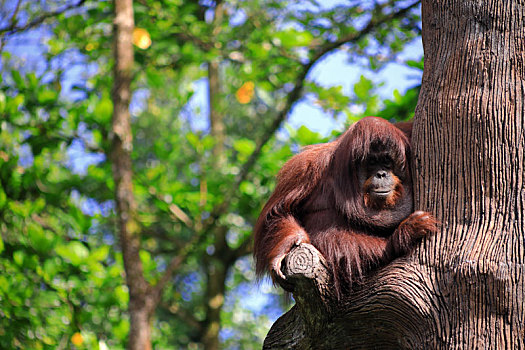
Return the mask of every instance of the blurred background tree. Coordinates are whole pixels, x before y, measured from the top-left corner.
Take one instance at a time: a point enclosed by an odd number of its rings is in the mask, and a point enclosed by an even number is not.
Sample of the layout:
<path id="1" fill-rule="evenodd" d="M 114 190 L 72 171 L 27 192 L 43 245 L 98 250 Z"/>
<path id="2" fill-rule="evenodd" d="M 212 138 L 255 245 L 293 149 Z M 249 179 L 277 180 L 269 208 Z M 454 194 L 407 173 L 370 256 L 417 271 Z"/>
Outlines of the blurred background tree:
<path id="1" fill-rule="evenodd" d="M 412 86 L 387 98 L 379 92 L 382 82 L 376 73 L 392 62 L 413 68 L 417 78 L 422 70 L 422 58 L 404 62 L 399 55 L 421 37 L 419 1 L 357 1 L 335 2 L 138 0 L 133 3 L 134 21 L 130 116 L 133 144 L 130 149 L 134 211 L 126 227 L 137 236 L 137 260 L 144 289 L 143 307 L 147 309 L 152 349 L 191 348 L 259 349 L 271 323 L 289 305 L 269 283 L 255 284 L 251 256 L 251 228 L 275 183 L 275 176 L 284 162 L 305 145 L 331 140 L 352 122 L 366 115 L 378 115 L 394 121 L 412 117 L 420 86 Z M 125 278 L 128 266 L 124 267 L 112 171 L 112 119 L 114 104 L 114 5 L 111 1 L 67 0 L 2 0 L 0 7 L 0 48 L 1 52 L 0 115 L 0 348 L 49 349 L 101 349 L 136 348 L 130 330 L 130 293 L 136 281 Z M 344 56 L 344 63 L 362 72 L 342 85 L 326 85 L 311 75 L 335 54 Z M 322 133 L 286 121 L 292 115 L 301 124 L 303 116 L 294 113 L 302 103 L 316 107 L 334 131 Z"/>

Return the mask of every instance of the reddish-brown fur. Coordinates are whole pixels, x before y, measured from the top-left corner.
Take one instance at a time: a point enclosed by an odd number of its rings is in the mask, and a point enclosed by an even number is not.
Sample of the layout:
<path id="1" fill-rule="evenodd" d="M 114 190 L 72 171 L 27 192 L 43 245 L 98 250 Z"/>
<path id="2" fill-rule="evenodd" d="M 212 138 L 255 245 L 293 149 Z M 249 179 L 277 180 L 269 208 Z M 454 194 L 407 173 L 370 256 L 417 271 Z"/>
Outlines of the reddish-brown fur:
<path id="1" fill-rule="evenodd" d="M 256 272 L 260 277 L 269 270 L 273 279 L 282 282 L 284 277 L 280 270 L 282 258 L 296 245 L 303 242 L 312 243 L 325 256 L 331 268 L 337 295 L 340 296 L 374 267 L 384 264 L 405 253 L 421 238 L 436 229 L 436 222 L 430 214 L 422 212 L 412 213 L 412 187 L 408 162 L 410 158 L 410 144 L 411 124 L 404 123 L 398 128 L 382 119 L 374 117 L 368 117 L 354 124 L 336 140 L 328 143 L 310 146 L 287 162 L 278 174 L 278 182 L 272 195 L 263 209 L 254 229 L 255 236 L 254 255 L 256 262 Z M 359 174 L 360 168 L 370 154 L 372 149 L 385 150 L 391 155 L 398 173 L 394 177 L 396 190 L 385 201 L 378 204 L 370 200 L 366 183 L 360 186 Z"/>

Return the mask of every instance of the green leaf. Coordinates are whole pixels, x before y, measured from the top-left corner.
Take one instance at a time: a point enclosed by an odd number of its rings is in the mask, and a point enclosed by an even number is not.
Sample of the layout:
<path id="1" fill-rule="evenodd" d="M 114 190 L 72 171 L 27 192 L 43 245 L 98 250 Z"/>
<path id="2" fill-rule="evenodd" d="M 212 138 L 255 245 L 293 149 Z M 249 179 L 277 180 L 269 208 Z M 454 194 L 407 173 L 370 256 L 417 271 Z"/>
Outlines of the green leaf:
<path id="1" fill-rule="evenodd" d="M 18 250 L 13 253 L 13 259 L 16 264 L 20 266 L 24 266 L 23 265 L 25 254 L 23 251 L 19 250 Z"/>
<path id="2" fill-rule="evenodd" d="M 57 92 L 52 90 L 45 89 L 40 91 L 39 92 L 37 98 L 39 103 L 42 104 L 48 104 L 57 100 L 58 94 Z"/>
<path id="3" fill-rule="evenodd" d="M 147 268 L 152 262 L 151 256 L 150 253 L 144 250 L 141 250 L 139 253 L 140 259 L 144 267 Z"/>
<path id="4" fill-rule="evenodd" d="M 94 110 L 95 118 L 99 123 L 104 124 L 108 123 L 110 122 L 113 111 L 113 104 L 110 98 L 108 97 L 103 97 L 96 105 Z"/>
<path id="5" fill-rule="evenodd" d="M 300 31 L 290 28 L 283 31 L 276 33 L 275 36 L 280 42 L 283 47 L 287 48 L 307 46 L 312 42 L 313 36 L 310 32 L 304 31 Z"/>
<path id="6" fill-rule="evenodd" d="M 46 252 L 50 250 L 54 242 L 54 238 L 52 232 L 46 231 L 39 225 L 34 222 L 30 222 L 27 227 L 28 235 L 33 247 L 40 252 Z"/>
<path id="7" fill-rule="evenodd" d="M 70 261 L 73 265 L 77 266 L 83 263 L 89 255 L 89 250 L 85 245 L 78 241 L 73 241 L 66 244 L 63 244 L 56 247 L 56 253 L 60 256 L 66 260 Z"/>
<path id="8" fill-rule="evenodd" d="M 104 245 L 92 251 L 90 255 L 91 258 L 97 261 L 102 261 L 106 259 L 109 253 L 109 247 L 108 245 Z"/>
<path id="9" fill-rule="evenodd" d="M 15 96 L 15 97 L 7 99 L 6 108 L 7 113 L 12 114 L 16 114 L 20 106 L 21 106 L 25 99 L 24 95 L 20 94 L 19 94 Z"/>
<path id="10" fill-rule="evenodd" d="M 35 89 L 38 87 L 39 81 L 34 72 L 31 72 L 26 75 L 26 76 L 28 83 L 28 87 L 31 89 Z"/>
<path id="11" fill-rule="evenodd" d="M 354 92 L 358 98 L 364 101 L 368 100 L 372 90 L 374 86 L 372 81 L 366 78 L 365 76 L 361 75 L 360 79 L 354 86 Z"/>
<path id="12" fill-rule="evenodd" d="M 93 143 L 96 145 L 101 145 L 103 140 L 102 133 L 98 130 L 94 129 L 92 132 Z"/>
<path id="13" fill-rule="evenodd" d="M 6 105 L 6 97 L 4 93 L 5 92 L 0 91 L 0 113 L 3 113 L 5 109 Z"/>
<path id="14" fill-rule="evenodd" d="M 23 89 L 25 88 L 25 84 L 23 79 L 19 71 L 13 70 L 12 69 L 11 74 L 12 78 L 15 83 L 19 89 Z"/>
<path id="15" fill-rule="evenodd" d="M 190 132 L 186 134 L 186 138 L 192 147 L 198 150 L 201 146 L 200 138 L 199 138 L 197 134 Z"/>
<path id="16" fill-rule="evenodd" d="M 254 141 L 247 139 L 239 139 L 234 142 L 233 146 L 235 150 L 244 155 L 250 155 L 255 149 L 256 145 Z"/>
<path id="17" fill-rule="evenodd" d="M 129 331 L 129 320 L 125 319 L 121 319 L 117 326 L 113 327 L 113 332 L 118 339 L 122 339 L 122 340 L 127 338 Z"/>
<path id="18" fill-rule="evenodd" d="M 303 125 L 297 130 L 296 139 L 297 139 L 299 144 L 302 145 L 308 145 L 315 144 L 321 142 L 322 138 L 322 137 L 319 133 L 315 132 L 312 131 L 305 126 Z"/>
<path id="19" fill-rule="evenodd" d="M 0 209 L 1 209 L 5 206 L 7 202 L 7 198 L 6 194 L 1 185 L 0 186 Z"/>
<path id="20" fill-rule="evenodd" d="M 240 184 L 239 189 L 242 193 L 247 195 L 251 195 L 255 194 L 256 190 L 256 186 L 251 182 L 245 181 Z"/>
<path id="21" fill-rule="evenodd" d="M 31 204 L 28 202 L 23 203 L 11 201 L 9 202 L 8 203 L 9 209 L 14 213 L 20 216 L 25 217 L 29 216 Z"/>
<path id="22" fill-rule="evenodd" d="M 127 286 L 123 285 L 116 287 L 115 290 L 115 295 L 119 303 L 124 306 L 125 305 L 128 303 L 129 299 L 129 294 Z"/>
<path id="23" fill-rule="evenodd" d="M 50 280 L 51 279 L 56 275 L 59 270 L 59 268 L 55 260 L 51 259 L 47 259 L 44 263 L 43 269 L 45 278 Z"/>
<path id="24" fill-rule="evenodd" d="M 419 70 L 423 71 L 424 65 L 423 60 L 418 61 L 414 60 L 407 60 L 405 63 L 410 67 L 419 69 Z"/>
<path id="25" fill-rule="evenodd" d="M 1 275 L 0 276 L 0 290 L 5 293 L 9 291 L 9 282 L 5 276 Z"/>
<path id="26" fill-rule="evenodd" d="M 146 74 L 148 83 L 151 87 L 158 88 L 162 86 L 163 84 L 163 75 L 159 72 L 155 70 L 151 69 L 147 69 Z"/>
<path id="27" fill-rule="evenodd" d="M 210 135 L 205 135 L 201 140 L 201 144 L 202 148 L 204 151 L 209 150 L 211 150 L 215 144 L 215 142 L 214 138 Z"/>

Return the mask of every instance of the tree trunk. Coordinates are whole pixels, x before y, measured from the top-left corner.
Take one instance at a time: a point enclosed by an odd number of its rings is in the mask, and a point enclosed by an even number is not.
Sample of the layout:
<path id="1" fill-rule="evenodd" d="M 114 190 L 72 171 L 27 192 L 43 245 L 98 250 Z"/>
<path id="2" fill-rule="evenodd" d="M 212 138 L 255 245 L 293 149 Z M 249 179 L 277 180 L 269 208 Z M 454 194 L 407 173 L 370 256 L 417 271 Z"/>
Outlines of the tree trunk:
<path id="1" fill-rule="evenodd" d="M 114 109 L 112 121 L 112 138 L 111 155 L 113 176 L 115 184 L 115 197 L 117 213 L 117 225 L 130 299 L 129 303 L 130 327 L 128 349 L 145 350 L 151 349 L 150 334 L 150 322 L 152 310 L 152 303 L 147 297 L 148 285 L 143 276 L 143 269 L 139 255 L 140 245 L 138 226 L 135 220 L 136 203 L 133 196 L 131 155 L 132 147 L 132 135 L 130 121 L 129 105 L 131 97 L 131 88 L 133 57 L 132 35 L 134 26 L 132 0 L 115 0 L 114 39 L 114 56 L 115 60 L 113 98 Z"/>
<path id="2" fill-rule="evenodd" d="M 424 0 L 422 5 L 425 66 L 421 92 L 416 112 L 413 136 L 415 208 L 434 212 L 442 224 L 442 230 L 425 241 L 413 254 L 395 261 L 379 271 L 341 303 L 336 303 L 330 295 L 326 269 L 317 260 L 303 257 L 317 255 L 303 245 L 290 253 L 287 274 L 295 284 L 296 306 L 275 323 L 265 341 L 265 349 L 299 348 L 304 349 L 481 349 L 525 349 L 525 163 L 525 6 L 522 1 Z"/>
<path id="3" fill-rule="evenodd" d="M 218 225 L 213 229 L 214 241 L 214 253 L 206 261 L 206 297 L 207 301 L 206 310 L 206 317 L 204 331 L 202 335 L 202 341 L 205 350 L 217 350 L 221 347 L 219 337 L 221 322 L 221 313 L 224 303 L 226 283 L 226 273 L 231 262 L 228 261 L 229 254 L 226 239 L 227 228 L 223 226 Z M 221 95 L 220 64 L 220 59 L 213 59 L 208 62 L 208 93 L 210 133 L 215 143 L 212 151 L 211 168 L 219 172 L 226 162 L 226 157 L 224 148 L 225 144 L 225 132 L 224 117 L 220 102 Z M 219 0 L 215 3 L 212 33 L 214 37 L 220 32 L 223 19 L 224 10 L 222 0 Z M 216 45 L 223 45 L 218 41 L 214 40 Z"/>
<path id="4" fill-rule="evenodd" d="M 222 308 L 224 304 L 226 275 L 226 267 L 223 261 L 214 256 L 209 259 L 207 270 L 207 289 L 206 296 L 207 300 L 206 311 L 206 318 L 205 327 L 203 335 L 203 341 L 204 349 L 209 350 L 216 350 L 220 349 L 219 335 L 221 322 L 220 319 Z"/>
<path id="5" fill-rule="evenodd" d="M 223 167 L 226 160 L 224 152 L 225 132 L 223 113 L 220 107 L 220 93 L 221 89 L 220 80 L 220 74 L 219 70 L 220 66 L 220 59 L 213 59 L 208 62 L 208 101 L 209 111 L 210 133 L 216 143 L 212 151 L 213 159 L 213 167 L 218 168 Z M 212 33 L 214 37 L 218 34 L 221 29 L 223 18 L 223 5 L 222 0 L 218 0 L 215 5 L 213 23 L 212 25 L 213 29 Z M 217 41 L 214 45 L 221 45 L 223 44 Z"/>
<path id="6" fill-rule="evenodd" d="M 435 348 L 466 348 L 516 349 L 524 347 L 525 295 L 525 171 L 524 166 L 525 138 L 525 82 L 525 6 L 523 1 L 428 1 L 422 6 L 425 65 L 422 88 L 416 112 L 417 121 L 413 138 L 416 169 L 415 185 L 416 203 L 438 214 L 443 223 L 443 230 L 420 253 L 420 262 L 427 279 L 415 295 L 428 292 L 438 304 L 421 304 L 434 310 L 431 346 Z"/>
<path id="7" fill-rule="evenodd" d="M 213 60 L 208 63 L 208 79 L 209 87 L 208 91 L 209 99 L 209 111 L 210 133 L 215 142 L 212 152 L 213 158 L 213 166 L 216 168 L 224 166 L 225 160 L 224 148 L 225 134 L 225 130 L 222 111 L 221 113 L 219 104 L 220 94 L 219 63 L 217 60 Z"/>

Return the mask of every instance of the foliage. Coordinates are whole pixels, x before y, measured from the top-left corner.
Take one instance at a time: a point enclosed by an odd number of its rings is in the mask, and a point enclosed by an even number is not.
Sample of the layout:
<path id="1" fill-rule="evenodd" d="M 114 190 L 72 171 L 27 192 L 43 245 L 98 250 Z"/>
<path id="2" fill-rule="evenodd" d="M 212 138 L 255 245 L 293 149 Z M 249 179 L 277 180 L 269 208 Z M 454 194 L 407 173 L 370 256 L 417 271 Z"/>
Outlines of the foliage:
<path id="1" fill-rule="evenodd" d="M 118 312 L 127 305 L 127 294 L 123 284 L 120 254 L 105 242 L 107 233 L 98 224 L 104 219 L 101 214 L 85 215 L 87 200 L 79 193 L 80 188 L 89 194 L 90 185 L 80 176 L 71 171 L 66 150 L 81 137 L 78 133 L 79 123 L 75 118 L 77 107 L 60 101 L 57 91 L 52 91 L 33 72 L 26 75 L 11 70 L 11 76 L 4 81 L 0 92 L 3 118 L 0 135 L 0 207 L 2 243 L 0 251 L 0 309 L 2 314 L 0 348 L 58 348 L 76 342 L 79 347 L 91 348 L 98 345 L 99 335 L 106 334 L 108 343 L 122 344 L 126 337 L 126 319 Z M 81 331 L 83 337 L 81 342 L 76 334 Z"/>
<path id="2" fill-rule="evenodd" d="M 309 70 L 324 56 L 337 49 L 346 50 L 350 64 L 358 64 L 365 69 L 379 69 L 404 48 L 405 44 L 418 36 L 417 24 L 419 17 L 417 9 L 411 9 L 394 18 L 387 17 L 405 6 L 407 2 L 356 2 L 327 9 L 314 1 L 297 4 L 280 1 L 229 1 L 218 7 L 212 1 L 144 0 L 135 2 L 135 62 L 132 100 L 134 193 L 138 206 L 137 220 L 142 246 L 140 254 L 147 280 L 155 286 L 173 256 L 186 257 L 165 289 L 153 321 L 153 348 L 202 348 L 204 334 L 212 322 L 210 294 L 222 295 L 220 302 L 221 341 L 226 348 L 258 349 L 272 318 L 279 314 L 283 306 L 274 289 L 270 295 L 249 292 L 255 281 L 249 256 L 252 225 L 273 187 L 278 169 L 301 146 L 330 140 L 339 130 L 328 136 L 315 133 L 304 126 L 297 129 L 287 126 L 288 135 L 274 135 L 298 102 L 310 100 L 334 116 L 343 115 L 347 124 L 369 114 L 393 118 L 410 116 L 414 111 L 418 88 L 395 94 L 393 100 L 383 100 L 376 90 L 378 83 L 362 76 L 348 97 L 340 86 L 322 86 L 308 79 Z M 129 328 L 127 312 L 129 298 L 115 226 L 111 165 L 108 157 L 110 144 L 112 47 L 111 43 L 112 5 L 105 1 L 67 2 L 71 9 L 61 14 L 62 2 L 47 1 L 41 9 L 29 1 L 22 1 L 18 13 L 21 21 L 0 29 L 3 46 L 0 102 L 0 348 L 32 348 L 36 349 L 125 347 Z M 209 63 L 219 61 L 220 88 L 216 104 L 199 104 L 206 96 Z M 208 109 L 212 108 L 225 124 L 220 163 L 213 155 L 219 144 L 209 131 Z M 26 36 L 40 37 L 35 56 L 27 56 L 17 40 Z M 58 12 L 25 29 L 43 13 Z M 250 296 L 258 306 L 246 307 L 245 295 Z M 16 1 L 3 12 L 13 14 Z M 24 69 L 24 60 L 37 63 Z M 223 279 L 216 272 L 225 270 Z"/>

